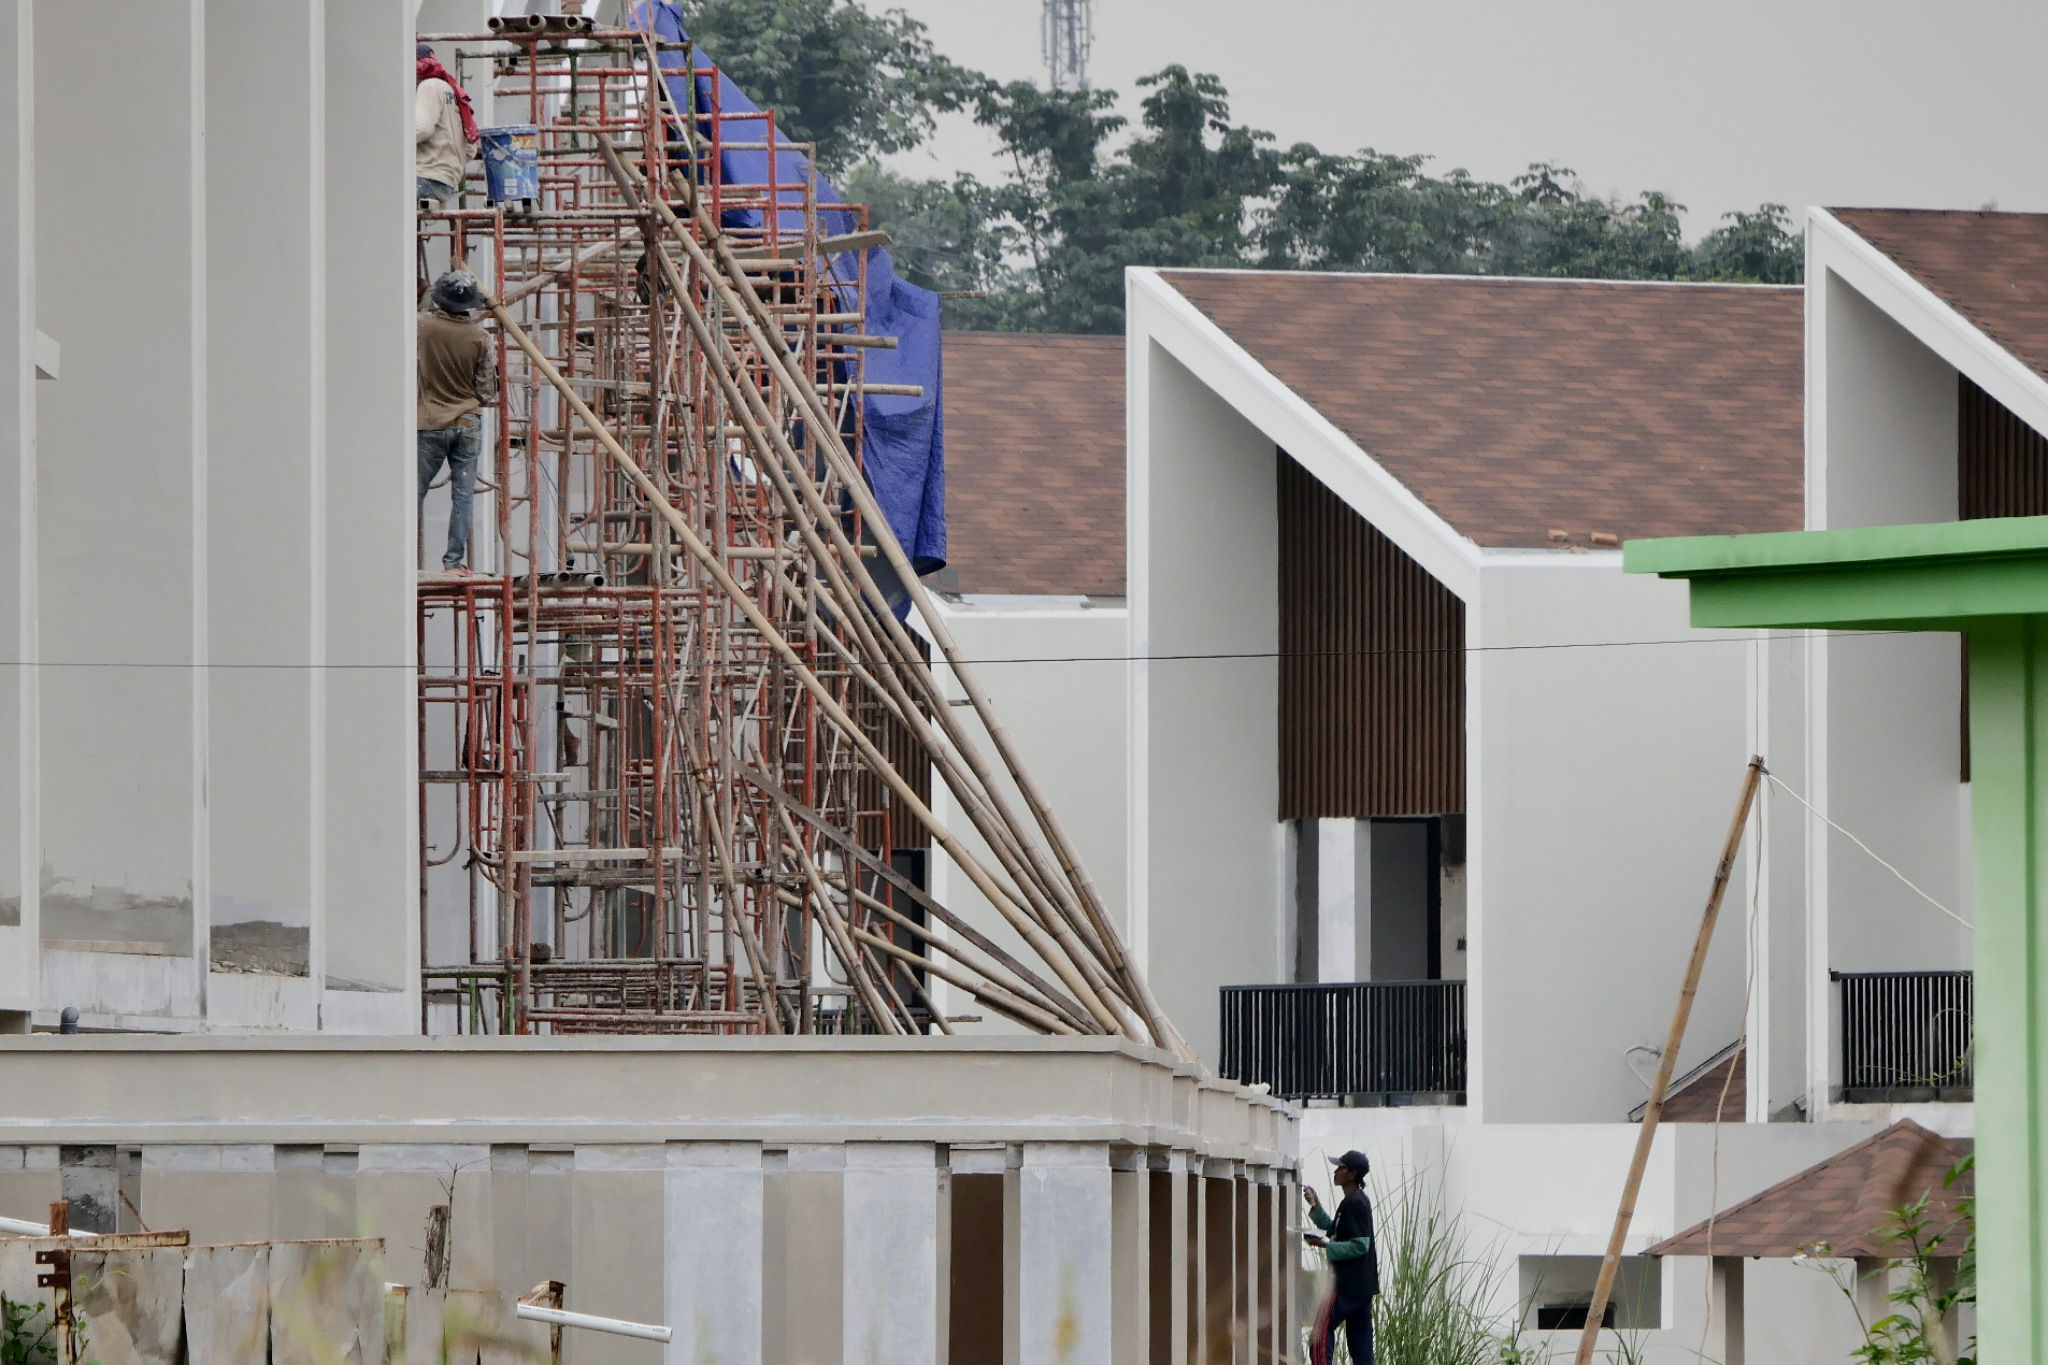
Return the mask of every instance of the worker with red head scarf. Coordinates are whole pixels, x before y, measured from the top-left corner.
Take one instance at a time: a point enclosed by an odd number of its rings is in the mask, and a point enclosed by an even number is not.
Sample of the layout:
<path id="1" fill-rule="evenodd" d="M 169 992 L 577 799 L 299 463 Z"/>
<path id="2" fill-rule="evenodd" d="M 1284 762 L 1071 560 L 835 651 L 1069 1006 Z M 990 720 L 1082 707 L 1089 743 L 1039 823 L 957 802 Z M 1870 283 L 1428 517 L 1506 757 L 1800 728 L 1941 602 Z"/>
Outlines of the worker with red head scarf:
<path id="1" fill-rule="evenodd" d="M 480 136 L 471 100 L 440 61 L 429 44 L 420 42 L 416 48 L 416 84 L 415 117 L 417 198 L 424 202 L 443 203 L 455 198 L 464 179 L 467 164 L 476 154 Z"/>

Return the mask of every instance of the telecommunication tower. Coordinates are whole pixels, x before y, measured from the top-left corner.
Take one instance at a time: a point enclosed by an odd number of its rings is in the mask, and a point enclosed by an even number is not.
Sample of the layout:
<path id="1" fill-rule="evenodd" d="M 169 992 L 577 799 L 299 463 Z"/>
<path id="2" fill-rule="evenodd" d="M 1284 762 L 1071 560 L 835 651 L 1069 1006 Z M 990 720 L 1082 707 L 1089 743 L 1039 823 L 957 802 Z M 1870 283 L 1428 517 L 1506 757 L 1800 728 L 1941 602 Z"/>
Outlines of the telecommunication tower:
<path id="1" fill-rule="evenodd" d="M 1087 63 L 1092 43 L 1092 20 L 1093 0 L 1044 0 L 1042 23 L 1042 50 L 1049 69 L 1051 89 L 1088 89 Z"/>

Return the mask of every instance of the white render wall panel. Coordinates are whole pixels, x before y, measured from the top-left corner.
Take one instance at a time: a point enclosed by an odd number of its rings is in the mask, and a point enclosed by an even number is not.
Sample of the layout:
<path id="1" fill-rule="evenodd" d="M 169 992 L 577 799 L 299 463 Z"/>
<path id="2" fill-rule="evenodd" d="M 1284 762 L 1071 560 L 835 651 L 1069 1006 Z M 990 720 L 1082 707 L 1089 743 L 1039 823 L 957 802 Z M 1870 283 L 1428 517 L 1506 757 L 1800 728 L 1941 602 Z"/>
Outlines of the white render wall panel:
<path id="1" fill-rule="evenodd" d="M 325 910 L 323 1028 L 357 1031 L 413 1031 L 419 1027 L 414 659 L 414 377 L 413 216 L 409 0 L 326 0 L 325 305 L 326 458 L 323 478 L 325 567 L 317 605 L 325 632 L 318 640 L 326 696 L 319 801 L 324 835 L 318 870 Z"/>
<path id="2" fill-rule="evenodd" d="M 1288 977 L 1276 949 L 1277 716 L 1276 461 L 1275 445 L 1154 341 L 1136 329 L 1131 363 L 1134 413 L 1131 451 L 1133 650 L 1135 656 L 1239 655 L 1137 663 L 1133 712 L 1144 729 L 1134 750 L 1145 789 L 1133 792 L 1143 880 L 1141 922 L 1151 980 L 1163 1007 L 1202 1058 L 1214 1064 L 1218 1048 L 1218 986 Z"/>
<path id="3" fill-rule="evenodd" d="M 323 295 L 323 165 L 318 132 L 325 114 L 322 0 L 206 0 L 208 442 L 206 540 L 208 701 L 209 963 L 235 971 L 293 978 L 293 992 L 310 994 L 317 976 L 317 893 L 313 865 L 318 832 L 316 735 L 322 683 L 318 673 L 319 473 L 325 457 L 325 379 L 319 361 Z"/>
<path id="4" fill-rule="evenodd" d="M 1023 1146 L 1018 1195 L 1018 1310 L 1020 1365 L 1109 1365 L 1112 1326 L 1113 1245 L 1111 1172 L 1106 1144 L 1028 1143 Z"/>
<path id="5" fill-rule="evenodd" d="M 0 666 L 0 1011 L 27 1011 L 36 1004 L 39 939 L 38 853 L 38 721 L 36 529 L 36 313 L 34 179 L 34 57 L 32 0 L 5 0 L 0 5 L 0 36 L 8 55 L 0 65 L 0 106 L 7 110 L 7 133 L 0 137 L 0 318 L 0 371 L 9 377 L 0 387 L 0 539 L 11 548 L 0 572 L 0 648 L 10 655 Z"/>
<path id="6" fill-rule="evenodd" d="M 1749 755 L 1748 643 L 1736 633 L 1690 631 L 1685 584 L 1621 574 L 1617 567 L 1507 567 L 1484 572 L 1468 672 L 1472 765 L 1468 830 L 1469 1096 L 1485 1123 L 1620 1121 L 1646 1094 L 1621 1056 L 1631 1045 L 1661 1046 Z M 1741 1032 L 1750 848 L 1731 883 L 1678 1068 L 1681 1074 Z"/>
<path id="7" fill-rule="evenodd" d="M 50 759 L 41 793 L 43 938 L 138 945 L 173 956 L 195 975 L 207 894 L 204 809 L 204 561 L 206 437 L 202 6 L 195 0 L 44 0 L 36 5 L 36 201 L 38 325 L 62 344 L 64 378 L 38 392 L 39 626 L 45 660 L 62 669 L 63 684 L 43 696 L 40 744 Z M 171 1007 L 158 979 L 89 1004 L 95 1010 L 161 1011 Z M 114 81 L 83 77 L 86 72 L 120 73 Z"/>
<path id="8" fill-rule="evenodd" d="M 938 1231 L 940 1208 L 936 1148 L 928 1143 L 852 1143 L 845 1145 L 842 1195 L 844 1248 L 842 1261 L 843 1359 L 848 1362 L 886 1361 L 891 1365 L 938 1365 L 940 1336 Z M 796 1234 L 802 1237 L 804 1218 L 798 1216 Z"/>

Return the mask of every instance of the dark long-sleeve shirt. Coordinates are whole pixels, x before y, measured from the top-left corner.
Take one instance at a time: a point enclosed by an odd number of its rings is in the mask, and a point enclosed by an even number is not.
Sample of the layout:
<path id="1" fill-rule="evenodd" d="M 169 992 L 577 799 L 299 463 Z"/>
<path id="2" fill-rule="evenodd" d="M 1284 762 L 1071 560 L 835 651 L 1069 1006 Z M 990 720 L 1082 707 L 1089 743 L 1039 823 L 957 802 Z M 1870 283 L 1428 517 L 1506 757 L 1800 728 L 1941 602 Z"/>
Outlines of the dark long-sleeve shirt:
<path id="1" fill-rule="evenodd" d="M 1330 1262 L 1340 1299 L 1353 1302 L 1379 1293 L 1379 1281 L 1372 1212 L 1369 1201 L 1362 1192 L 1353 1191 L 1342 1200 L 1334 1217 L 1318 1205 L 1310 1209 L 1311 1218 L 1327 1235 L 1326 1253 Z"/>

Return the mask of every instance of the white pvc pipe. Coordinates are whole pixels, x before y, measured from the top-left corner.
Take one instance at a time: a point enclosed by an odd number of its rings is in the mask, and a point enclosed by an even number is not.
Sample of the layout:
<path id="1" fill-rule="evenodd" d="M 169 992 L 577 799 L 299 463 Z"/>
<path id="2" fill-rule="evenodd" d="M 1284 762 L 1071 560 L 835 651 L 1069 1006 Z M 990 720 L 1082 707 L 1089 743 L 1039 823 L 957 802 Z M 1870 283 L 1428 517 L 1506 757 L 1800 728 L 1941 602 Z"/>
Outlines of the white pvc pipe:
<path id="1" fill-rule="evenodd" d="M 52 1235 L 47 1224 L 0 1216 L 0 1234 L 36 1237 L 48 1237 Z M 67 1235 L 76 1238 L 93 1238 L 103 1234 L 73 1229 Z"/>
<path id="2" fill-rule="evenodd" d="M 671 1342 L 672 1332 L 669 1326 L 636 1323 L 521 1303 L 515 1308 L 518 1318 L 552 1325 L 585 1329 L 616 1335 L 665 1343 Z"/>

